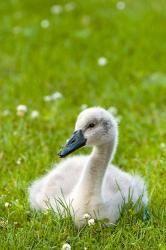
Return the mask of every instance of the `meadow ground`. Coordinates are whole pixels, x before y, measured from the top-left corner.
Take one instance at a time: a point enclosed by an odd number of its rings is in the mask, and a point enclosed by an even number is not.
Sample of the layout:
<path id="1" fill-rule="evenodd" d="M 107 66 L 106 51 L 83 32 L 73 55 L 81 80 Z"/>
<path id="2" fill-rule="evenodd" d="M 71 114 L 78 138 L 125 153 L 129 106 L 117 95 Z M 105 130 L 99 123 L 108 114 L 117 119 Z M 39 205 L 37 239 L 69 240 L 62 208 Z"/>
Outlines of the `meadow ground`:
<path id="1" fill-rule="evenodd" d="M 73 249 L 137 249 L 166 250 L 166 190 L 165 186 L 166 180 L 166 45 L 166 1 L 142 0 L 138 1 L 128 0 L 122 2 L 102 0 L 76 1 L 72 4 L 65 1 L 23 0 L 8 0 L 0 2 L 0 140 L 0 249 L 60 249 L 65 242 L 69 243 Z M 83 104 L 90 106 L 98 105 L 107 108 L 115 106 L 121 119 L 119 126 L 120 134 L 118 152 L 113 162 L 126 171 L 135 171 L 144 176 L 148 186 L 150 200 L 149 205 L 151 219 L 145 223 L 139 214 L 135 214 L 133 208 L 125 209 L 115 228 L 102 229 L 100 224 L 90 227 L 86 227 L 79 231 L 74 227 L 70 219 L 59 219 L 53 213 L 43 214 L 37 214 L 29 209 L 27 189 L 32 180 L 40 176 L 50 169 L 53 164 L 59 161 L 57 154 L 61 146 L 72 132 L 76 116 Z M 28 110 L 24 117 L 19 117 L 16 113 L 16 107 L 20 104 L 27 105 Z M 47 96 L 57 91 L 63 94 L 63 98 L 51 101 Z M 30 115 L 33 110 L 37 110 L 40 116 L 35 118 Z M 105 65 L 101 65 L 98 61 L 102 57 L 106 57 Z M 50 8 L 59 3 L 61 7 Z M 83 150 L 76 153 L 88 152 Z"/>

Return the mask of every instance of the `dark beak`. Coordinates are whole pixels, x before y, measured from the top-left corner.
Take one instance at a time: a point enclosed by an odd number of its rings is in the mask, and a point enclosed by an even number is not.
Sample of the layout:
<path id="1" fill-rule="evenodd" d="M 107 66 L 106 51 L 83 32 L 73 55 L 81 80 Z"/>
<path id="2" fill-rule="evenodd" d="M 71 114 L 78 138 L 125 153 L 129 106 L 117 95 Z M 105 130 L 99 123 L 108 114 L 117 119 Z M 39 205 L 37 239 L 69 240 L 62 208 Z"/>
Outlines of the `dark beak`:
<path id="1" fill-rule="evenodd" d="M 82 130 L 78 130 L 74 132 L 72 136 L 64 147 L 59 153 L 58 155 L 62 158 L 73 152 L 78 149 L 84 146 L 85 146 L 87 140 L 86 139 L 83 134 Z"/>

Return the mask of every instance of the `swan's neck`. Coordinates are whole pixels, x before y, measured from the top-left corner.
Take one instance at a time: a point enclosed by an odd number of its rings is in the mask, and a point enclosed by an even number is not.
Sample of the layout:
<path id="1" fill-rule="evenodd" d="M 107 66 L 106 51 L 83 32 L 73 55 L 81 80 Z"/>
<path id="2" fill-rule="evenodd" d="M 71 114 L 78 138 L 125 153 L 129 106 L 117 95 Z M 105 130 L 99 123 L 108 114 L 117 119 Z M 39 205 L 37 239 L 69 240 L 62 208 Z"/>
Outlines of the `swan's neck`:
<path id="1" fill-rule="evenodd" d="M 94 147 L 92 152 L 86 165 L 83 173 L 79 183 L 79 190 L 83 192 L 85 196 L 86 197 L 91 196 L 95 197 L 96 200 L 101 200 L 101 189 L 104 175 L 109 162 L 112 158 L 116 147 L 116 143 L 114 142 L 110 142 L 96 147 Z"/>

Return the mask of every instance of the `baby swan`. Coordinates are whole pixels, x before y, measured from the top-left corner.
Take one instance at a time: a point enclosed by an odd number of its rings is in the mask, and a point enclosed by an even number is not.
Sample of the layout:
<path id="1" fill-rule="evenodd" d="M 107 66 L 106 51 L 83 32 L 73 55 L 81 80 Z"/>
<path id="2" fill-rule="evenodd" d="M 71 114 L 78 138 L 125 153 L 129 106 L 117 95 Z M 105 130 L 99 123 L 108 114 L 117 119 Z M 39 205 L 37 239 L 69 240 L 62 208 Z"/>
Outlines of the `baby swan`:
<path id="1" fill-rule="evenodd" d="M 85 223 L 84 214 L 90 214 L 92 218 L 102 219 L 107 218 L 110 223 L 115 223 L 119 217 L 121 209 L 125 202 L 128 202 L 129 196 L 135 204 L 140 199 L 143 206 L 146 206 L 148 201 L 147 193 L 145 184 L 142 178 L 136 175 L 129 174 L 121 170 L 117 167 L 111 164 L 114 155 L 117 147 L 118 137 L 118 129 L 116 121 L 111 114 L 102 108 L 95 107 L 93 108 L 89 108 L 80 113 L 77 119 L 75 127 L 75 131 L 63 149 L 59 154 L 60 157 L 64 157 L 79 148 L 86 146 L 93 146 L 92 153 L 88 156 L 75 156 L 61 162 L 57 167 L 53 168 L 50 172 L 40 179 L 34 182 L 29 189 L 31 207 L 40 210 L 46 210 L 51 206 L 55 211 L 59 210 L 59 205 L 58 200 L 64 200 L 72 208 L 71 211 L 75 224 L 79 227 Z M 61 208 L 62 214 L 63 212 L 63 208 Z"/>

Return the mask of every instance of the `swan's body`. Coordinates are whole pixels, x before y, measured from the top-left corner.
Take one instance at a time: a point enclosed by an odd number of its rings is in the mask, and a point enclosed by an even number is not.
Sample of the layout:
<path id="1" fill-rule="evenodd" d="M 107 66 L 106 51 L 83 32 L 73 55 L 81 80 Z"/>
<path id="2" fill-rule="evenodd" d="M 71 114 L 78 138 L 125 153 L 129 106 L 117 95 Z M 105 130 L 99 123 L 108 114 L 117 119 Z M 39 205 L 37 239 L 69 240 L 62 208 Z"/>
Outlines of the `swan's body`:
<path id="1" fill-rule="evenodd" d="M 51 206 L 56 212 L 59 207 L 58 199 L 65 200 L 68 206 L 72 207 L 71 211 L 76 225 L 80 226 L 85 223 L 83 216 L 87 213 L 98 219 L 102 219 L 107 218 L 111 223 L 115 223 L 119 217 L 121 208 L 125 202 L 128 202 L 129 196 L 135 204 L 140 198 L 142 203 L 142 204 L 146 206 L 148 201 L 145 183 L 142 178 L 136 175 L 131 175 L 123 171 L 109 163 L 110 159 L 112 160 L 117 144 L 118 132 L 116 123 L 113 117 L 106 111 L 100 108 L 91 108 L 82 112 L 79 116 L 76 125 L 76 131 L 81 131 L 83 138 L 88 146 L 93 144 L 94 148 L 90 156 L 75 156 L 61 162 L 58 166 L 54 168 L 46 175 L 33 183 L 29 190 L 31 207 L 40 210 L 46 210 Z M 72 138 L 67 145 L 65 149 L 61 152 L 61 156 L 64 156 L 72 151 L 73 151 L 73 145 L 76 141 Z M 91 123 L 90 127 L 86 126 Z M 68 148 L 72 146 L 72 150 Z"/>

